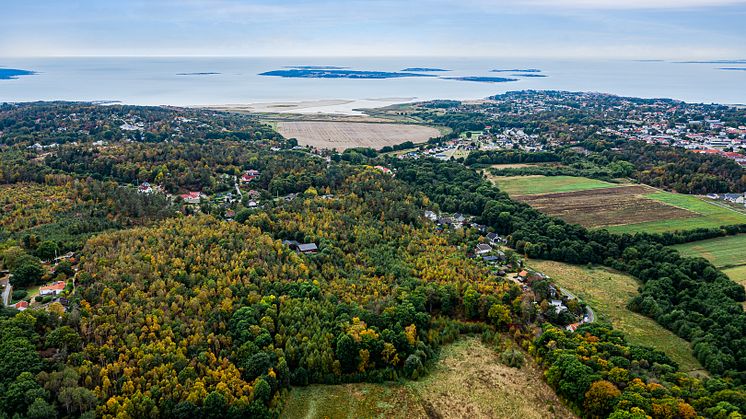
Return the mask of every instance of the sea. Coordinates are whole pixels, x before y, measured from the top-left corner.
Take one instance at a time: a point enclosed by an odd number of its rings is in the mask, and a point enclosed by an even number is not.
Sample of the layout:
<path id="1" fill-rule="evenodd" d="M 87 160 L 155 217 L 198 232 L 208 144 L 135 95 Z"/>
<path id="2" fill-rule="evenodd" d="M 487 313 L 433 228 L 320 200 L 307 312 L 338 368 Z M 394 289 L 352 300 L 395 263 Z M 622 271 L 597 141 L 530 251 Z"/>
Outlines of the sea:
<path id="1" fill-rule="evenodd" d="M 317 57 L 250 58 L 246 57 L 186 57 L 0 58 L 0 68 L 31 70 L 36 74 L 0 81 L 0 102 L 48 101 L 52 100 L 110 102 L 145 105 L 203 106 L 320 101 L 318 105 L 302 107 L 303 112 L 356 113 L 355 109 L 376 107 L 389 104 L 436 99 L 471 100 L 511 91 L 532 89 L 546 90 L 588 91 L 646 98 L 670 98 L 691 102 L 734 104 L 746 104 L 746 71 L 727 71 L 721 67 L 746 67 L 743 63 L 688 63 L 667 61 L 510 59 L 506 58 L 410 57 L 383 58 Z M 263 72 L 288 68 L 295 66 L 336 66 L 355 70 L 396 72 L 412 67 L 448 69 L 452 71 L 433 73 L 436 77 L 373 79 L 334 79 L 288 78 L 260 76 Z M 490 83 L 445 79 L 444 77 L 515 77 L 518 82 Z M 493 73 L 493 69 L 530 69 L 539 69 L 544 78 L 515 76 L 516 72 Z"/>

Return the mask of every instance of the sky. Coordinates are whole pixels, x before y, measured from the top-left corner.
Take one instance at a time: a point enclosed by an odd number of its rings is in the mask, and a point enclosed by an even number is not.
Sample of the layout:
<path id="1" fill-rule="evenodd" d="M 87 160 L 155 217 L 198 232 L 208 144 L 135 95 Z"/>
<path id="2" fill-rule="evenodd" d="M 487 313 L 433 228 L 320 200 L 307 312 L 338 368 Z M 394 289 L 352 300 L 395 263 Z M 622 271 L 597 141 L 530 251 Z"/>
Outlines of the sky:
<path id="1" fill-rule="evenodd" d="M 684 59 L 746 59 L 746 0 L 331 0 L 1 0 L 0 5 L 0 57 L 89 56 L 455 56 L 557 58 Z"/>

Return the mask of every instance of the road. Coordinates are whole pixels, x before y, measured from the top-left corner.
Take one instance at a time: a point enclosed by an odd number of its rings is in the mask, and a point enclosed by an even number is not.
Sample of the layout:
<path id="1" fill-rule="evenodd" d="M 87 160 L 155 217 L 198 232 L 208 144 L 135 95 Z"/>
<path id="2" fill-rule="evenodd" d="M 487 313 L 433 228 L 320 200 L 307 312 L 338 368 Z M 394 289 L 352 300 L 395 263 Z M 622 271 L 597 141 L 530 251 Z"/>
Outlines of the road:
<path id="1" fill-rule="evenodd" d="M 586 305 L 586 314 L 588 318 L 588 319 L 587 323 L 591 323 L 595 322 L 595 313 L 592 308 L 588 305 Z M 560 291 L 564 294 L 572 299 L 577 299 L 577 297 L 573 294 L 567 290 L 561 287 L 560 286 Z"/>
<path id="2" fill-rule="evenodd" d="M 4 284 L 4 288 L 2 296 L 3 304 L 4 306 L 8 306 L 10 302 L 10 298 L 12 291 L 12 286 L 9 282 L 10 276 L 9 276 L 0 281 L 0 283 Z"/>

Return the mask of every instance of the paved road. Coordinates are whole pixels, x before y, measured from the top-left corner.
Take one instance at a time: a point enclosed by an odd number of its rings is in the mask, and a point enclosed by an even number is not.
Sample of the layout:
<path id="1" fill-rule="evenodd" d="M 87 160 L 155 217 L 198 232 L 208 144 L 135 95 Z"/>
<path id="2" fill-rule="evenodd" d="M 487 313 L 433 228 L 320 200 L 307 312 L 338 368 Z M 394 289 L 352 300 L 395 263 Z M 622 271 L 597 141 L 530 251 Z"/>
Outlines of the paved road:
<path id="1" fill-rule="evenodd" d="M 11 291 L 12 293 L 12 287 L 9 282 L 9 280 L 10 276 L 9 276 L 1 281 L 0 282 L 4 284 L 6 284 L 5 285 L 2 296 L 3 304 L 5 306 L 9 305 L 10 301 Z"/>
<path id="2" fill-rule="evenodd" d="M 588 323 L 593 323 L 595 320 L 595 313 L 592 308 L 588 305 L 586 305 L 586 314 L 588 318 Z M 577 299 L 577 297 L 573 294 L 567 290 L 561 287 L 560 286 L 560 291 L 564 294 L 573 299 Z"/>

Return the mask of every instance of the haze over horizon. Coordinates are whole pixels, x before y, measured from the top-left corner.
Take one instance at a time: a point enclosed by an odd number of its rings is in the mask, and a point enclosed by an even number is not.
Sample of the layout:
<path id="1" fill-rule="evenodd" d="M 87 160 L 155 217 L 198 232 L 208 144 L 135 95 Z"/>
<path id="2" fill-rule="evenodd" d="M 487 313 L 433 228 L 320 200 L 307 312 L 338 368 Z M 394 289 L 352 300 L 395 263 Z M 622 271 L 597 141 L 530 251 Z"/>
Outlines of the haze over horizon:
<path id="1" fill-rule="evenodd" d="M 267 1 L 241 0 L 136 0 L 113 2 L 82 0 L 61 3 L 49 0 L 2 5 L 0 30 L 0 57 L 81 56 L 310 56 L 473 56 L 517 58 L 596 58 L 698 60 L 697 59 L 746 59 L 746 0 L 609 0 L 603 1 L 581 0 L 415 0 L 404 2 L 387 0 L 319 1 L 293 0 Z"/>

